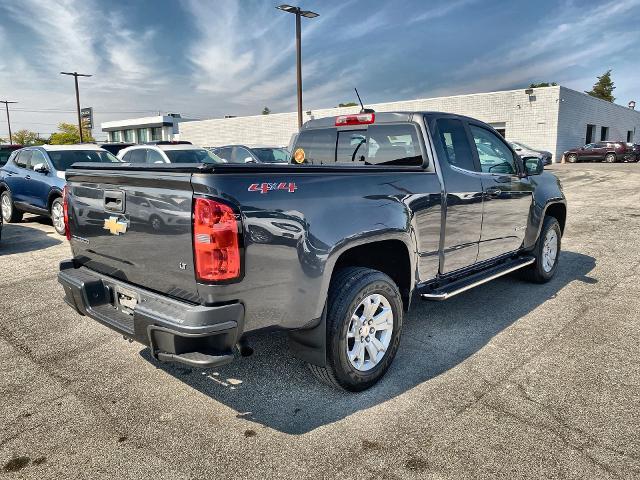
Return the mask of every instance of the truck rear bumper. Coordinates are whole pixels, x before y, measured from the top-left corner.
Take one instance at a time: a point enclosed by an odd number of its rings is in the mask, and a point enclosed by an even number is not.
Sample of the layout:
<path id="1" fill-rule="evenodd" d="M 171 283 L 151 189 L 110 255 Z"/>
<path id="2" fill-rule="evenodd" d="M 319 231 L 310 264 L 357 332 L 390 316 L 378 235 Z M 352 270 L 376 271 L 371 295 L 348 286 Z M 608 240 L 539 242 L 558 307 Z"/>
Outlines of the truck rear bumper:
<path id="1" fill-rule="evenodd" d="M 244 316 L 244 307 L 240 302 L 216 306 L 195 305 L 154 293 L 98 273 L 84 267 L 76 268 L 73 261 L 62 261 L 58 278 L 65 291 L 65 301 L 81 315 L 85 315 L 120 333 L 128 338 L 149 346 L 153 357 L 161 361 L 177 362 L 196 367 L 211 367 L 228 363 L 234 359 L 233 349 L 239 339 Z"/>

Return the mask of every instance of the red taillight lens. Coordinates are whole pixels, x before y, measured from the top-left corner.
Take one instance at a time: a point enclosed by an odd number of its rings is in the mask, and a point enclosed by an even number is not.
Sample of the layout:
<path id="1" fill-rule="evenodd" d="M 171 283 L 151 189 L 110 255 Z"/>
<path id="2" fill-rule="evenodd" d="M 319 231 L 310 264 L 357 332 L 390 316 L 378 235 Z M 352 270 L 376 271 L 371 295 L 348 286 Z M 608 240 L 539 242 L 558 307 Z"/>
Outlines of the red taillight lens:
<path id="1" fill-rule="evenodd" d="M 240 277 L 240 257 L 238 227 L 235 215 L 231 207 L 211 199 L 196 197 L 194 204 L 193 236 L 196 276 L 198 280 L 209 281 L 218 281 L 234 279 Z"/>
<path id="2" fill-rule="evenodd" d="M 68 200 L 69 190 L 67 185 L 65 185 L 63 191 L 63 214 L 65 229 L 65 233 L 67 240 L 71 240 L 71 235 L 69 223 L 68 204 Z"/>
<path id="3" fill-rule="evenodd" d="M 344 115 L 336 117 L 335 126 L 361 125 L 366 124 L 370 124 L 374 123 L 375 119 L 375 113 L 365 113 L 363 114 Z"/>

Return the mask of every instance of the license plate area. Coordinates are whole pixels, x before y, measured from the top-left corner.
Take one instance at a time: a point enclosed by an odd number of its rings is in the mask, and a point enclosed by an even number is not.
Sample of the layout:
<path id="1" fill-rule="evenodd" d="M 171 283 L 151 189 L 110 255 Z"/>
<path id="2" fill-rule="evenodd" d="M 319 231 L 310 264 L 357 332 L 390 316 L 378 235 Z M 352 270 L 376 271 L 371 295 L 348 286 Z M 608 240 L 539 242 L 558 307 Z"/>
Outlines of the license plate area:
<path id="1" fill-rule="evenodd" d="M 119 310 L 128 315 L 133 316 L 134 310 L 137 305 L 138 301 L 138 295 L 134 292 L 117 286 L 116 291 L 116 300 L 117 306 Z"/>

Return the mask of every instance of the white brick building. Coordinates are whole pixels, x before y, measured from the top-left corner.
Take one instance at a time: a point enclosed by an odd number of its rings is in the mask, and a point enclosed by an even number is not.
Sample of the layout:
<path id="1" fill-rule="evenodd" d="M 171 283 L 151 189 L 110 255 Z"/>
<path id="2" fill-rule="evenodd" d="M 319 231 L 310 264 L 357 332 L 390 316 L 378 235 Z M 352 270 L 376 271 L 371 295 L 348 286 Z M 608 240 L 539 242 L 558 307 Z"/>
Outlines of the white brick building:
<path id="1" fill-rule="evenodd" d="M 520 141 L 535 148 L 551 151 L 554 155 L 554 161 L 560 161 L 562 153 L 569 148 L 600 140 L 640 141 L 640 112 L 615 104 L 610 103 L 564 87 L 535 88 L 530 96 L 524 89 L 412 100 L 366 105 L 377 111 L 441 111 L 467 115 L 488 123 L 505 135 L 508 140 Z M 183 123 L 179 127 L 180 138 L 202 146 L 217 146 L 231 144 L 287 146 L 293 133 L 297 132 L 297 113 L 287 113 L 195 121 Z M 305 119 L 318 118 L 358 112 L 360 107 L 346 107 L 315 110 L 305 113 Z M 591 138 L 586 137 L 590 131 Z"/>
<path id="2" fill-rule="evenodd" d="M 182 118 L 180 114 L 170 114 L 106 122 L 101 123 L 101 130 L 107 133 L 107 142 L 142 143 L 152 141 L 162 141 L 173 140 L 178 133 L 178 124 L 181 122 L 186 122 L 191 120 Z"/>

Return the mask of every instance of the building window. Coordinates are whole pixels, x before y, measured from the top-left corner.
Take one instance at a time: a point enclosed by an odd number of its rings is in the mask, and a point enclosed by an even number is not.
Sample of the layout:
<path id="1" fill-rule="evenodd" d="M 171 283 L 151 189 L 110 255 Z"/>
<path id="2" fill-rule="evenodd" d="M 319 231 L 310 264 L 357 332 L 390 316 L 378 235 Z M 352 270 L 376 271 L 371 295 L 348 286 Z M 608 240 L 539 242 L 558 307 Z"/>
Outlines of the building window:
<path id="1" fill-rule="evenodd" d="M 111 142 L 121 142 L 121 132 L 119 131 L 111 131 L 110 134 Z"/>
<path id="2" fill-rule="evenodd" d="M 627 133 L 627 142 L 629 143 L 633 142 L 633 131 L 629 130 Z"/>
<path id="3" fill-rule="evenodd" d="M 133 141 L 133 130 L 129 129 L 128 130 L 124 130 L 124 141 L 128 143 L 134 142 Z"/>
<path id="4" fill-rule="evenodd" d="M 158 141 L 162 140 L 162 127 L 153 127 L 151 130 L 151 140 L 154 141 Z"/>
<path id="5" fill-rule="evenodd" d="M 587 124 L 586 136 L 585 140 L 585 144 L 589 144 L 593 142 L 594 141 L 594 137 L 595 125 L 591 124 Z"/>
<path id="6" fill-rule="evenodd" d="M 602 126 L 601 128 L 601 132 L 600 141 L 606 141 L 608 138 L 608 133 L 609 129 L 608 127 Z"/>
<path id="7" fill-rule="evenodd" d="M 148 141 L 148 132 L 146 128 L 142 128 L 137 130 L 137 139 L 138 143 L 143 143 Z"/>

